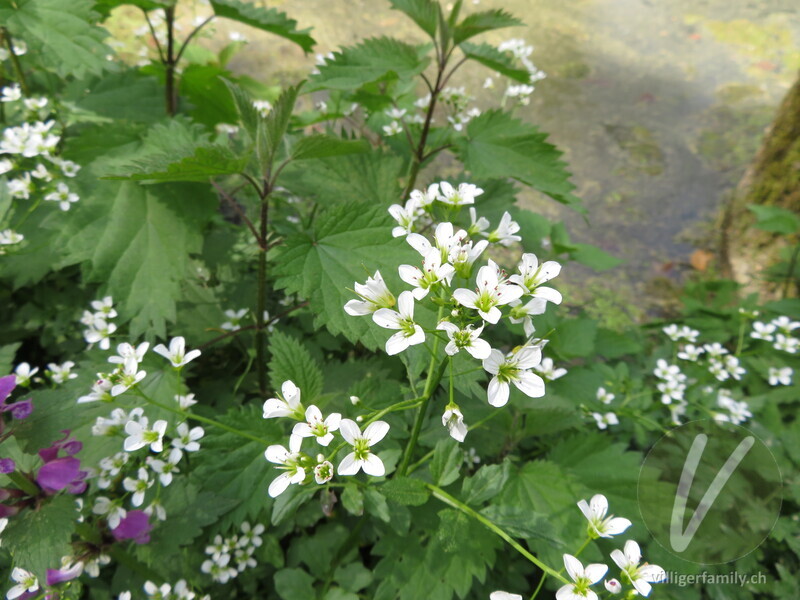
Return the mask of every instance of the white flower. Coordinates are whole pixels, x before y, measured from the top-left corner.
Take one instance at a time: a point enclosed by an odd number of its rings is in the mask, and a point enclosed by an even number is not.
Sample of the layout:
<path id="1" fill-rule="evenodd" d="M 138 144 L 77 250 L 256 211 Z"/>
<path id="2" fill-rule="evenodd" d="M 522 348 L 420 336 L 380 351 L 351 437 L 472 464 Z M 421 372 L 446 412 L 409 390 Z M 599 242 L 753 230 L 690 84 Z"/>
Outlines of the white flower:
<path id="1" fill-rule="evenodd" d="M 385 349 L 388 355 L 394 355 L 406 350 L 409 346 L 423 343 L 425 339 L 425 334 L 421 327 L 413 321 L 414 309 L 414 298 L 411 291 L 403 291 L 398 298 L 398 312 L 387 308 L 380 308 L 373 315 L 374 322 L 381 327 L 399 331 L 391 336 L 386 342 Z"/>
<path id="2" fill-rule="evenodd" d="M 416 202 L 419 207 L 424 209 L 436 200 L 439 194 L 439 183 L 433 183 L 425 190 L 413 190 L 410 195 L 410 199 Z"/>
<path id="3" fill-rule="evenodd" d="M 579 560 L 573 556 L 568 554 L 564 554 L 563 559 L 567 572 L 573 580 L 574 583 L 563 585 L 556 593 L 556 600 L 597 600 L 598 596 L 595 592 L 588 588 L 602 579 L 608 569 L 607 565 L 601 564 L 589 564 L 585 568 Z"/>
<path id="4" fill-rule="evenodd" d="M 321 462 L 314 467 L 314 475 L 316 483 L 321 485 L 328 482 L 333 478 L 334 468 L 331 462 L 326 460 Z"/>
<path id="5" fill-rule="evenodd" d="M 67 361 L 60 365 L 53 363 L 49 363 L 47 366 L 48 371 L 46 372 L 54 383 L 60 384 L 72 379 L 77 378 L 77 374 L 70 371 L 75 365 L 75 363 L 71 361 Z"/>
<path id="6" fill-rule="evenodd" d="M 106 497 L 102 496 L 98 496 L 92 509 L 93 513 L 101 516 L 105 514 L 110 528 L 113 529 L 117 527 L 122 519 L 126 517 L 127 512 L 120 504 L 121 500 L 113 501 Z"/>
<path id="7" fill-rule="evenodd" d="M 487 359 L 491 352 L 491 347 L 489 343 L 479 337 L 484 328 L 484 324 L 474 330 L 472 325 L 468 325 L 463 329 L 448 321 L 442 321 L 437 325 L 437 329 L 445 331 L 449 339 L 449 341 L 445 348 L 445 352 L 450 356 L 454 355 L 463 348 L 472 356 L 477 359 L 482 360 Z"/>
<path id="8" fill-rule="evenodd" d="M 241 329 L 241 320 L 249 313 L 247 308 L 242 309 L 236 310 L 229 309 L 224 311 L 224 315 L 229 319 L 225 322 L 220 326 L 222 330 L 234 331 Z"/>
<path id="9" fill-rule="evenodd" d="M 709 373 L 715 376 L 719 381 L 723 381 L 727 380 L 730 376 L 723 363 L 720 361 L 712 358 L 709 362 L 708 369 Z"/>
<path id="10" fill-rule="evenodd" d="M 38 111 L 45 108 L 48 103 L 48 99 L 45 97 L 40 97 L 36 98 L 27 98 L 23 100 L 24 107 L 30 111 Z"/>
<path id="11" fill-rule="evenodd" d="M 38 580 L 34 574 L 18 567 L 16 567 L 12 570 L 11 577 L 16 584 L 8 590 L 6 597 L 9 600 L 14 600 L 26 592 L 31 593 L 38 591 L 39 587 Z"/>
<path id="12" fill-rule="evenodd" d="M 255 547 L 259 547 L 263 544 L 263 540 L 260 536 L 265 532 L 265 525 L 259 523 L 251 527 L 250 523 L 246 521 L 242 523 L 241 528 L 242 535 L 240 537 L 238 544 L 239 547 L 243 547 L 251 545 Z"/>
<path id="13" fill-rule="evenodd" d="M 88 403 L 100 401 L 111 402 L 113 399 L 111 392 L 113 386 L 112 382 L 101 375 L 103 374 L 98 374 L 98 378 L 92 386 L 91 391 L 88 395 L 85 395 L 78 398 L 77 403 Z"/>
<path id="14" fill-rule="evenodd" d="M 88 329 L 84 331 L 84 338 L 88 344 L 93 344 L 97 343 L 102 350 L 108 350 L 110 347 L 110 336 L 116 331 L 117 327 L 114 323 L 107 323 L 101 319 L 97 319 L 94 324 L 94 328 Z"/>
<path id="15" fill-rule="evenodd" d="M 385 475 L 385 468 L 381 459 L 371 452 L 371 447 L 381 441 L 389 431 L 389 424 L 383 421 L 376 421 L 367 426 L 363 433 L 355 422 L 349 419 L 342 419 L 340 426 L 340 432 L 345 441 L 352 446 L 353 451 L 342 460 L 338 467 L 338 474 L 344 476 L 355 475 L 362 469 L 369 475 L 379 477 Z"/>
<path id="16" fill-rule="evenodd" d="M 508 304 L 523 294 L 523 288 L 517 285 L 506 284 L 504 278 L 500 277 L 498 266 L 490 259 L 487 264 L 478 271 L 476 283 L 476 292 L 461 287 L 453 292 L 453 296 L 459 304 L 469 308 L 477 309 L 481 317 L 492 324 L 496 324 L 502 315 L 498 306 Z"/>
<path id="17" fill-rule="evenodd" d="M 388 211 L 392 217 L 398 224 L 397 226 L 392 229 L 392 237 L 399 237 L 411 233 L 415 222 L 419 212 L 419 205 L 417 200 L 411 198 L 406 203 L 404 207 L 398 204 L 394 204 L 389 207 Z"/>
<path id="18" fill-rule="evenodd" d="M 19 84 L 16 83 L 11 86 L 3 87 L 0 91 L 0 102 L 14 102 L 20 100 L 22 97 L 22 93 L 21 88 Z"/>
<path id="19" fill-rule="evenodd" d="M 546 261 L 540 265 L 534 253 L 524 253 L 518 267 L 519 273 L 509 277 L 510 281 L 517 284 L 523 288 L 525 292 L 536 298 L 542 298 L 555 304 L 561 304 L 562 296 L 556 289 L 541 285 L 558 276 L 561 270 L 561 265 L 554 261 Z"/>
<path id="20" fill-rule="evenodd" d="M 182 410 L 186 410 L 197 403 L 197 399 L 196 401 L 194 393 L 190 393 L 186 395 L 175 395 L 175 400 L 179 406 Z"/>
<path id="21" fill-rule="evenodd" d="M 729 390 L 721 389 L 718 394 L 717 405 L 729 411 L 729 415 L 721 414 L 714 415 L 716 420 L 722 422 L 730 422 L 736 425 L 743 423 L 753 415 L 749 410 L 749 406 L 745 401 L 738 402 L 731 396 Z"/>
<path id="22" fill-rule="evenodd" d="M 243 33 L 236 31 L 231 31 L 229 34 L 229 40 L 233 42 L 248 42 L 247 37 Z"/>
<path id="23" fill-rule="evenodd" d="M 467 235 L 467 231 L 461 230 L 455 231 L 452 223 L 448 222 L 442 222 L 437 225 L 434 234 L 434 239 L 435 247 L 440 250 L 442 263 L 450 260 L 451 254 L 455 253 L 464 239 Z M 428 256 L 433 246 L 428 239 L 421 235 L 416 233 L 411 233 L 406 237 L 406 241 L 424 258 Z"/>
<path id="24" fill-rule="evenodd" d="M 146 468 L 140 467 L 137 474 L 137 478 L 126 477 L 123 481 L 123 486 L 125 490 L 133 493 L 132 500 L 132 505 L 136 507 L 140 506 L 143 504 L 146 491 L 153 485 L 153 481 L 149 479 L 149 475 Z"/>
<path id="25" fill-rule="evenodd" d="M 31 368 L 28 362 L 23 362 L 16 366 L 14 372 L 16 380 L 16 385 L 25 387 L 29 384 L 32 377 L 39 371 L 38 367 Z"/>
<path id="26" fill-rule="evenodd" d="M 5 229 L 7 230 L 0 231 L 0 246 L 5 246 L 18 244 L 24 240 L 24 236 L 10 229 Z M 0 249 L 0 253 L 6 252 L 2 249 Z"/>
<path id="27" fill-rule="evenodd" d="M 688 344 L 684 346 L 683 350 L 677 353 L 677 357 L 683 360 L 687 360 L 695 363 L 704 352 L 704 349 L 701 347 L 697 347 L 692 344 Z"/>
<path id="28" fill-rule="evenodd" d="M 609 538 L 624 532 L 632 523 L 627 519 L 611 515 L 607 517 L 608 507 L 608 502 L 605 496 L 598 494 L 591 498 L 589 504 L 584 500 L 580 500 L 577 504 L 579 508 L 589 522 L 588 530 L 592 537 L 598 537 Z"/>
<path id="29" fill-rule="evenodd" d="M 129 389 L 143 380 L 146 376 L 146 371 L 140 371 L 138 362 L 135 357 L 129 357 L 124 363 L 121 372 L 118 372 L 118 377 L 117 381 L 113 386 L 111 390 L 111 395 L 115 397 L 121 395 Z"/>
<path id="30" fill-rule="evenodd" d="M 520 229 L 519 224 L 512 220 L 510 213 L 505 211 L 497 228 L 488 235 L 488 241 L 491 243 L 498 243 L 504 246 L 508 246 L 516 242 L 521 241 L 521 236 L 515 235 Z"/>
<path id="31" fill-rule="evenodd" d="M 609 404 L 615 399 L 615 395 L 607 391 L 603 387 L 599 387 L 596 393 L 596 399 L 604 404 Z"/>
<path id="32" fill-rule="evenodd" d="M 736 380 L 741 380 L 742 375 L 746 374 L 746 369 L 740 366 L 738 358 L 729 354 L 724 357 L 724 367 L 727 372 Z"/>
<path id="33" fill-rule="evenodd" d="M 32 177 L 48 182 L 52 180 L 52 177 L 46 167 L 42 163 L 38 163 L 36 168 L 30 171 Z"/>
<path id="34" fill-rule="evenodd" d="M 382 127 L 383 131 L 386 136 L 392 136 L 402 132 L 403 131 L 402 127 L 398 121 L 392 121 L 389 125 L 385 125 Z"/>
<path id="35" fill-rule="evenodd" d="M 606 590 L 613 594 L 619 594 L 622 590 L 622 586 L 618 580 L 614 578 L 604 581 L 604 586 Z"/>
<path id="36" fill-rule="evenodd" d="M 151 581 L 146 581 L 143 587 L 145 592 L 149 598 L 149 600 L 170 600 L 172 588 L 170 584 L 166 583 L 162 584 L 160 587 Z"/>
<path id="37" fill-rule="evenodd" d="M 50 193 L 45 196 L 43 200 L 50 201 L 54 201 L 59 203 L 59 206 L 62 211 L 69 211 L 71 204 L 79 201 L 79 196 L 69 190 L 69 188 L 64 182 L 59 182 L 56 187 L 56 191 Z"/>
<path id="38" fill-rule="evenodd" d="M 178 368 L 183 366 L 201 355 L 201 351 L 197 349 L 185 352 L 185 339 L 179 336 L 172 339 L 169 344 L 169 349 L 162 344 L 157 345 L 154 349 L 155 352 L 170 360 L 173 367 Z"/>
<path id="39" fill-rule="evenodd" d="M 535 86 L 523 84 L 511 85 L 506 89 L 505 94 L 506 97 L 518 99 L 521 105 L 526 106 L 530 103 L 530 95 L 534 92 Z"/>
<path id="40" fill-rule="evenodd" d="M 124 364 L 128 359 L 133 358 L 138 363 L 142 362 L 146 353 L 149 348 L 149 342 L 144 342 L 135 347 L 129 343 L 125 342 L 117 345 L 117 354 L 108 358 L 108 362 L 115 364 Z"/>
<path id="41" fill-rule="evenodd" d="M 558 379 L 567 374 L 567 370 L 564 368 L 555 368 L 553 360 L 548 357 L 541 360 L 540 364 L 534 367 L 534 370 L 544 377 L 546 380 L 551 381 Z"/>
<path id="42" fill-rule="evenodd" d="M 491 223 L 483 216 L 477 218 L 477 213 L 475 208 L 471 206 L 469 210 L 471 225 L 468 230 L 468 235 L 472 236 L 477 235 L 485 235 Z"/>
<path id="43" fill-rule="evenodd" d="M 473 184 L 463 183 L 460 184 L 456 190 L 450 183 L 444 181 L 440 183 L 440 193 L 437 198 L 441 202 L 454 206 L 469 205 L 474 204 L 475 198 L 480 195 L 485 191 Z"/>
<path id="44" fill-rule="evenodd" d="M 786 316 L 779 316 L 771 321 L 771 324 L 778 328 L 783 334 L 788 335 L 794 330 L 800 327 L 800 322 L 792 321 Z"/>
<path id="45" fill-rule="evenodd" d="M 771 386 L 784 385 L 786 386 L 791 385 L 792 381 L 793 369 L 790 367 L 775 368 L 777 367 L 769 367 L 769 383 Z"/>
<path id="46" fill-rule="evenodd" d="M 663 359 L 658 359 L 656 368 L 654 371 L 654 375 L 660 379 L 668 381 L 679 380 L 681 375 L 680 368 L 675 365 L 670 365 Z"/>
<path id="47" fill-rule="evenodd" d="M 388 289 L 379 271 L 376 271 L 373 277 L 369 277 L 364 284 L 355 283 L 355 293 L 360 296 L 361 300 L 354 299 L 347 302 L 343 309 L 351 316 L 359 316 L 371 314 L 382 308 L 390 308 L 394 306 L 396 302 L 394 295 Z"/>
<path id="48" fill-rule="evenodd" d="M 113 300 L 112 296 L 107 296 L 99 300 L 95 300 L 90 303 L 91 308 L 102 315 L 106 319 L 112 319 L 117 317 L 117 313 L 113 306 Z"/>
<path id="49" fill-rule="evenodd" d="M 171 443 L 174 448 L 180 451 L 195 452 L 201 448 L 198 440 L 202 439 L 204 435 L 204 431 L 202 427 L 198 426 L 190 429 L 188 423 L 184 422 L 177 425 L 177 437 L 173 438 Z"/>
<path id="50" fill-rule="evenodd" d="M 276 468 L 282 469 L 284 472 L 274 479 L 269 486 L 268 493 L 270 497 L 274 498 L 278 496 L 286 490 L 290 484 L 301 484 L 305 478 L 305 470 L 300 464 L 300 460 L 301 456 L 299 452 L 302 442 L 302 438 L 292 435 L 290 439 L 288 450 L 281 445 L 272 445 L 267 448 L 265 452 L 265 456 L 268 461 L 282 466 Z"/>
<path id="51" fill-rule="evenodd" d="M 7 180 L 7 189 L 12 198 L 20 199 L 24 199 L 26 200 L 30 198 L 30 194 L 36 187 L 31 183 L 30 174 L 26 173 L 18 178 Z"/>
<path id="52" fill-rule="evenodd" d="M 520 299 L 515 300 L 510 303 L 509 320 L 514 324 L 522 323 L 525 335 L 529 337 L 536 331 L 531 317 L 545 313 L 547 302 L 544 298 L 532 298 L 524 305 Z"/>
<path id="53" fill-rule="evenodd" d="M 660 382 L 657 384 L 657 388 L 662 394 L 661 399 L 662 403 L 668 405 L 674 400 L 682 400 L 686 389 L 685 385 L 674 379 Z"/>
<path id="54" fill-rule="evenodd" d="M 275 398 L 271 398 L 265 401 L 263 407 L 263 418 L 291 417 L 300 421 L 304 420 L 304 409 L 301 403 L 301 391 L 292 381 L 288 380 L 282 384 L 282 397 Z"/>
<path id="55" fill-rule="evenodd" d="M 486 240 L 481 240 L 473 245 L 472 241 L 462 243 L 452 248 L 449 255 L 449 259 L 459 276 L 468 279 L 471 275 L 473 265 L 490 243 Z"/>
<path id="56" fill-rule="evenodd" d="M 610 426 L 619 424 L 617 416 L 612 412 L 608 412 L 604 414 L 593 412 L 592 416 L 595 420 L 599 429 L 604 430 Z"/>
<path id="57" fill-rule="evenodd" d="M 457 405 L 448 405 L 442 417 L 442 423 L 448 430 L 451 437 L 459 442 L 463 442 L 467 434 L 468 429 L 463 419 L 463 415 Z"/>
<path id="58" fill-rule="evenodd" d="M 518 594 L 509 593 L 504 591 L 495 591 L 490 594 L 490 600 L 523 600 L 522 596 Z"/>
<path id="59" fill-rule="evenodd" d="M 624 553 L 617 549 L 613 550 L 610 555 L 612 559 L 627 576 L 638 593 L 644 596 L 648 596 L 651 590 L 651 583 L 657 583 L 666 580 L 666 573 L 663 568 L 656 565 L 646 564 L 639 566 L 641 558 L 641 552 L 637 543 L 631 539 L 625 542 Z"/>
<path id="60" fill-rule="evenodd" d="M 800 344 L 800 340 L 780 333 L 776 335 L 775 342 L 773 346 L 776 350 L 780 350 L 792 354 L 796 353 Z"/>
<path id="61" fill-rule="evenodd" d="M 147 462 L 150 467 L 159 477 L 160 481 L 163 486 L 169 486 L 173 478 L 173 474 L 179 472 L 177 465 L 183 456 L 181 450 L 177 448 L 173 448 L 170 452 L 166 461 L 149 457 Z"/>
<path id="62" fill-rule="evenodd" d="M 293 428 L 292 435 L 296 435 L 303 438 L 310 437 L 316 437 L 319 444 L 323 446 L 328 446 L 333 439 L 333 432 L 339 429 L 341 418 L 341 413 L 333 413 L 323 420 L 322 414 L 319 408 L 314 405 L 310 405 L 305 412 L 305 416 L 306 422 L 297 423 Z"/>
<path id="63" fill-rule="evenodd" d="M 92 434 L 96 436 L 112 435 L 116 435 L 127 422 L 129 418 L 128 414 L 123 409 L 117 408 L 112 411 L 109 418 L 98 417 L 95 424 L 92 428 Z"/>
<path id="64" fill-rule="evenodd" d="M 753 330 L 750 335 L 753 339 L 759 339 L 767 341 L 773 341 L 773 334 L 777 327 L 771 323 L 767 324 L 757 321 L 752 324 Z"/>
<path id="65" fill-rule="evenodd" d="M 501 351 L 493 349 L 488 358 L 483 361 L 483 368 L 494 376 L 491 380 L 488 387 L 488 398 L 489 404 L 495 407 L 501 407 L 507 403 L 510 391 L 509 383 L 513 383 L 519 390 L 528 396 L 534 398 L 542 397 L 545 392 L 545 384 L 541 377 L 531 372 L 532 368 L 541 362 L 542 354 L 541 346 L 526 346 L 505 356 Z"/>
<path id="66" fill-rule="evenodd" d="M 124 450 L 128 452 L 136 451 L 149 445 L 152 452 L 159 453 L 163 451 L 163 439 L 168 423 L 164 420 L 157 420 L 153 425 L 152 429 L 148 429 L 148 418 L 143 416 L 138 421 L 131 419 L 125 425 L 125 431 L 128 435 L 123 444 Z"/>
<path id="67" fill-rule="evenodd" d="M 166 510 L 158 499 L 154 499 L 148 506 L 144 511 L 148 516 L 153 516 L 160 521 L 165 521 L 167 517 Z"/>
<path id="68" fill-rule="evenodd" d="M 415 287 L 411 292 L 416 300 L 420 300 L 427 296 L 428 292 L 437 284 L 441 282 L 445 282 L 449 285 L 452 278 L 455 274 L 455 268 L 451 265 L 447 263 L 442 264 L 441 251 L 432 247 L 423 260 L 423 269 L 410 265 L 400 265 L 398 269 L 400 278 L 405 282 Z"/>
<path id="69" fill-rule="evenodd" d="M 716 358 L 723 356 L 729 353 L 727 349 L 723 347 L 720 343 L 716 342 L 712 344 L 705 344 L 703 347 L 708 355 L 711 357 Z"/>
<path id="70" fill-rule="evenodd" d="M 270 102 L 266 100 L 254 100 L 253 105 L 261 117 L 266 117 L 271 110 L 272 110 L 272 106 Z"/>
<path id="71" fill-rule="evenodd" d="M 210 575 L 214 581 L 223 584 L 227 583 L 232 578 L 237 576 L 237 569 L 229 566 L 230 556 L 229 554 L 222 555 L 218 561 L 208 560 L 204 561 L 201 566 L 201 571 Z"/>

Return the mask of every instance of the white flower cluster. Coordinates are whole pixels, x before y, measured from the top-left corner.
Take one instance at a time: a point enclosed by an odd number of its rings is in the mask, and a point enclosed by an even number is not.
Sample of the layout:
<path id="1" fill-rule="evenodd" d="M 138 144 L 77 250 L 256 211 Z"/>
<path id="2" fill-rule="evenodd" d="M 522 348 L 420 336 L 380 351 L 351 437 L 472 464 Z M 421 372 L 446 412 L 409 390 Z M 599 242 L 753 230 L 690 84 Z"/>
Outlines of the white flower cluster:
<path id="1" fill-rule="evenodd" d="M 800 346 L 800 339 L 793 336 L 793 332 L 800 327 L 800 322 L 792 321 L 788 316 L 780 316 L 767 323 L 759 321 L 755 321 L 750 335 L 751 338 L 772 342 L 774 349 L 792 354 L 796 354 Z"/>
<path id="2" fill-rule="evenodd" d="M 749 409 L 748 403 L 744 401 L 736 401 L 733 397 L 730 390 L 724 389 L 719 389 L 717 397 L 717 405 L 722 408 L 728 411 L 727 413 L 714 413 L 715 420 L 719 422 L 729 422 L 735 425 L 739 425 L 753 416 Z"/>
<path id="3" fill-rule="evenodd" d="M 590 413 L 592 418 L 595 420 L 598 429 L 604 430 L 611 426 L 618 425 L 619 421 L 617 415 L 613 412 L 608 411 L 604 413 L 594 411 Z M 605 405 L 610 405 L 616 398 L 615 394 L 608 391 L 603 387 L 600 387 L 596 392 L 596 400 Z"/>
<path id="4" fill-rule="evenodd" d="M 185 580 L 181 579 L 172 586 L 166 582 L 160 586 L 149 580 L 145 582 L 143 589 L 148 600 L 194 600 L 199 597 L 189 586 Z M 119 595 L 119 600 L 131 600 L 131 596 L 130 592 L 124 592 Z M 210 595 L 204 595 L 197 600 L 210 600 Z"/>
<path id="5" fill-rule="evenodd" d="M 426 333 L 414 317 L 414 303 L 425 299 L 432 290 L 439 295 L 437 303 L 450 308 L 450 314 L 439 322 L 432 334 L 442 338 L 442 331 L 447 337 L 446 353 L 451 357 L 463 349 L 474 358 L 483 361 L 483 367 L 492 377 L 488 387 L 488 402 L 498 408 L 508 402 L 511 383 L 531 398 L 544 396 L 544 379 L 533 372 L 536 368 L 551 380 L 562 376 L 567 372 L 541 360 L 544 341 L 531 339 L 535 329 L 531 317 L 544 313 L 548 302 L 559 304 L 563 298 L 558 291 L 543 284 L 560 274 L 560 265 L 552 260 L 540 264 L 535 254 L 524 253 L 515 274 L 509 276 L 491 259 L 477 271 L 475 289 L 457 288 L 451 284 L 456 276 L 467 281 L 472 277 L 474 264 L 490 244 L 508 245 L 521 239 L 517 234 L 519 226 L 506 211 L 497 229 L 486 235 L 490 223 L 470 206 L 471 225 L 468 230 L 456 229 L 450 221 L 436 224 L 432 241 L 413 230 L 424 217 L 429 228 L 435 202 L 445 206 L 450 210 L 474 203 L 483 190 L 471 184 L 463 183 L 456 188 L 446 182 L 439 182 L 422 191 L 414 190 L 405 206 L 394 205 L 388 210 L 399 224 L 392 231 L 393 237 L 406 236 L 406 240 L 422 257 L 421 266 L 399 265 L 399 277 L 414 289 L 402 292 L 395 298 L 378 271 L 363 284 L 356 282 L 354 291 L 360 297 L 346 302 L 344 310 L 352 316 L 371 315 L 374 322 L 381 327 L 397 331 L 388 340 L 385 347 L 387 354 L 394 355 L 425 341 Z M 522 323 L 528 342 L 506 354 L 480 339 L 485 327 L 496 325 L 503 317 L 502 306 L 509 306 L 508 320 L 512 323 Z M 449 403 L 442 420 L 453 438 L 463 442 L 466 431 L 461 411 L 455 403 Z M 476 240 L 480 234 L 487 239 Z"/>
<path id="6" fill-rule="evenodd" d="M 530 97 L 535 90 L 535 84 L 542 79 L 546 78 L 546 74 L 533 64 L 530 58 L 534 50 L 533 46 L 527 45 L 525 41 L 521 39 L 511 39 L 505 41 L 498 45 L 498 50 L 508 54 L 521 63 L 528 72 L 530 80 L 526 83 L 509 83 L 504 93 L 504 98 L 512 99 L 518 102 L 522 105 L 528 105 L 530 101 Z M 484 86 L 487 87 L 493 87 L 493 82 L 489 79 Z"/>
<path id="7" fill-rule="evenodd" d="M 305 484 L 313 478 L 320 486 L 333 479 L 334 469 L 331 461 L 335 456 L 336 450 L 329 457 L 319 454 L 314 458 L 300 451 L 304 438 L 314 438 L 319 446 L 328 447 L 337 431 L 351 448 L 351 452 L 339 463 L 336 473 L 341 476 L 355 475 L 362 470 L 368 475 L 379 477 L 385 475 L 385 467 L 382 460 L 370 449 L 385 437 L 389 430 L 389 425 L 382 421 L 375 421 L 367 425 L 363 432 L 354 421 L 342 418 L 340 413 L 333 413 L 324 418 L 319 408 L 314 405 L 304 408 L 301 401 L 301 390 L 291 381 L 285 381 L 278 397 L 268 399 L 263 406 L 263 418 L 289 418 L 297 421 L 292 430 L 288 449 L 280 444 L 270 445 L 265 452 L 265 458 L 283 472 L 271 482 L 268 492 L 271 497 L 277 497 L 292 484 Z"/>
<path id="8" fill-rule="evenodd" d="M 220 535 L 216 535 L 211 545 L 205 547 L 205 554 L 209 556 L 201 565 L 201 571 L 209 575 L 215 582 L 223 584 L 236 577 L 248 568 L 255 568 L 257 563 L 254 557 L 256 549 L 262 545 L 263 541 L 261 537 L 265 530 L 263 523 L 252 526 L 246 521 L 241 524 L 241 534 L 224 538 Z"/>
<path id="9" fill-rule="evenodd" d="M 464 126 L 471 120 L 476 117 L 480 116 L 481 112 L 477 107 L 468 108 L 469 104 L 474 98 L 466 92 L 464 87 L 446 87 L 441 92 L 439 97 L 448 112 L 447 119 L 455 131 L 462 131 Z M 427 109 L 430 99 L 427 97 L 421 99 L 417 104 L 418 108 Z"/>
<path id="10" fill-rule="evenodd" d="M 31 367 L 29 363 L 23 362 L 15 366 L 14 373 L 16 380 L 15 382 L 17 386 L 28 387 L 31 383 L 34 377 L 39 371 L 39 367 Z M 39 381 L 38 377 L 35 381 Z"/>
<path id="11" fill-rule="evenodd" d="M 95 344 L 104 351 L 110 349 L 110 337 L 117 330 L 117 326 L 113 323 L 109 321 L 117 316 L 117 312 L 113 306 L 113 300 L 110 295 L 98 300 L 93 300 L 90 304 L 92 311 L 84 310 L 80 322 L 88 328 L 83 331 L 84 338 L 90 347 Z"/>
<path id="12" fill-rule="evenodd" d="M 78 377 L 77 373 L 74 373 L 72 370 L 75 365 L 74 361 L 67 361 L 59 365 L 55 363 L 48 363 L 45 375 L 50 378 L 53 384 L 59 385 Z M 35 369 L 29 372 L 31 375 L 39 369 Z"/>

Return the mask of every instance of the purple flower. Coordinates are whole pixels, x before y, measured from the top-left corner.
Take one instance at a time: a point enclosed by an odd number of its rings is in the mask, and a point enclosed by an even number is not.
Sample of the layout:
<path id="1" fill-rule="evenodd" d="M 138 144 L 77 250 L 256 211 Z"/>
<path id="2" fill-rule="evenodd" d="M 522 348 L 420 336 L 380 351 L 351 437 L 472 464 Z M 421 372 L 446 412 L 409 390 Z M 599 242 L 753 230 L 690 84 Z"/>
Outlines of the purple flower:
<path id="1" fill-rule="evenodd" d="M 16 375 L 8 375 L 0 378 L 0 405 L 4 404 L 7 398 L 16 386 Z"/>
<path id="2" fill-rule="evenodd" d="M 46 576 L 46 583 L 48 586 L 52 586 L 69 581 L 78 577 L 82 574 L 84 566 L 83 562 L 79 561 L 73 564 L 68 564 L 60 569 L 47 569 Z"/>
<path id="3" fill-rule="evenodd" d="M 75 494 L 80 493 L 85 490 L 86 484 L 85 479 L 88 473 L 80 470 L 80 460 L 72 457 L 65 457 L 52 460 L 41 467 L 36 477 L 36 481 L 46 494 L 50 495 L 69 487 L 69 492 Z"/>
<path id="4" fill-rule="evenodd" d="M 26 400 L 2 406 L 2 412 L 6 412 L 10 411 L 13 419 L 20 420 L 27 418 L 33 411 L 33 403 L 31 398 Z"/>
<path id="5" fill-rule="evenodd" d="M 39 450 L 38 454 L 42 459 L 46 463 L 58 458 L 59 452 L 63 450 L 67 456 L 73 456 L 79 452 L 82 448 L 82 443 L 74 439 L 70 439 L 70 430 L 62 430 L 64 437 L 53 443 L 50 447 Z"/>
<path id="6" fill-rule="evenodd" d="M 149 533 L 153 527 L 148 520 L 148 516 L 143 510 L 128 511 L 126 516 L 121 520 L 118 526 L 112 530 L 112 534 L 116 540 L 120 541 L 128 539 L 132 539 L 136 544 L 144 544 L 150 542 L 150 537 Z"/>
<path id="7" fill-rule="evenodd" d="M 12 459 L 8 458 L 2 458 L 0 461 L 0 473 L 5 474 L 14 472 L 16 467 L 15 463 Z"/>

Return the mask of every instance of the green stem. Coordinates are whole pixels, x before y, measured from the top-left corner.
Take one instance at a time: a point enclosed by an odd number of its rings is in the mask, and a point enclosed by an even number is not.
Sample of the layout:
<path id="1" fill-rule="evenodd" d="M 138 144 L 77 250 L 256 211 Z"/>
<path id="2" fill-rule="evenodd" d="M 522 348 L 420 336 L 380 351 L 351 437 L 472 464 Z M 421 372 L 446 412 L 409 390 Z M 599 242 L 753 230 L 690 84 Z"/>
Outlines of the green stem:
<path id="1" fill-rule="evenodd" d="M 42 490 L 35 484 L 21 473 L 17 471 L 7 474 L 7 477 L 24 492 L 32 496 L 37 496 L 41 494 Z"/>
<path id="2" fill-rule="evenodd" d="M 492 531 L 528 560 L 535 565 L 545 573 L 555 578 L 564 583 L 569 583 L 561 574 L 537 558 L 497 525 L 467 505 L 458 500 L 443 490 L 432 484 L 427 483 L 425 484 L 431 491 L 433 496 L 439 500 L 473 518 Z"/>
<path id="3" fill-rule="evenodd" d="M 25 76 L 18 57 L 14 51 L 12 39 L 7 29 L 3 28 L 2 34 L 13 65 L 19 79 L 19 83 L 22 91 L 25 96 L 29 96 L 29 90 Z"/>
<path id="4" fill-rule="evenodd" d="M 174 53 L 174 29 L 175 7 L 164 8 L 168 40 L 164 65 L 165 69 L 166 83 L 165 91 L 166 111 L 169 116 L 174 116 L 177 111 L 177 97 L 175 85 L 175 71 L 176 63 Z"/>
<path id="5" fill-rule="evenodd" d="M 427 410 L 433 392 L 441 379 L 446 361 L 442 361 L 439 369 L 436 368 L 436 363 L 440 339 L 436 336 L 434 343 L 425 386 L 421 399 L 421 404 L 418 410 L 417 416 L 412 431 L 411 436 L 405 449 L 402 461 L 397 471 L 397 476 L 404 476 L 408 468 Z M 440 306 L 437 318 L 437 323 L 442 320 L 444 306 Z"/>
<path id="6" fill-rule="evenodd" d="M 177 415 L 203 423 L 214 426 L 249 440 L 258 442 L 268 446 L 272 442 L 240 430 L 210 418 L 205 417 L 175 408 L 152 399 L 136 387 L 133 391 L 150 404 Z"/>

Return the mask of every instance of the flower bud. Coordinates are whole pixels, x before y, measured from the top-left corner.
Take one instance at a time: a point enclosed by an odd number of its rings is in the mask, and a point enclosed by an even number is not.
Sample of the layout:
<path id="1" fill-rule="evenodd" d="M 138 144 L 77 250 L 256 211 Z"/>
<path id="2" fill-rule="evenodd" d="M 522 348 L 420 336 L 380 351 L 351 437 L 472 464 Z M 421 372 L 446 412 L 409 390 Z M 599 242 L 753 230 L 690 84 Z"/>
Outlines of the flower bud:
<path id="1" fill-rule="evenodd" d="M 622 587 L 620 583 L 617 579 L 604 580 L 604 586 L 610 593 L 615 594 L 622 592 Z"/>

